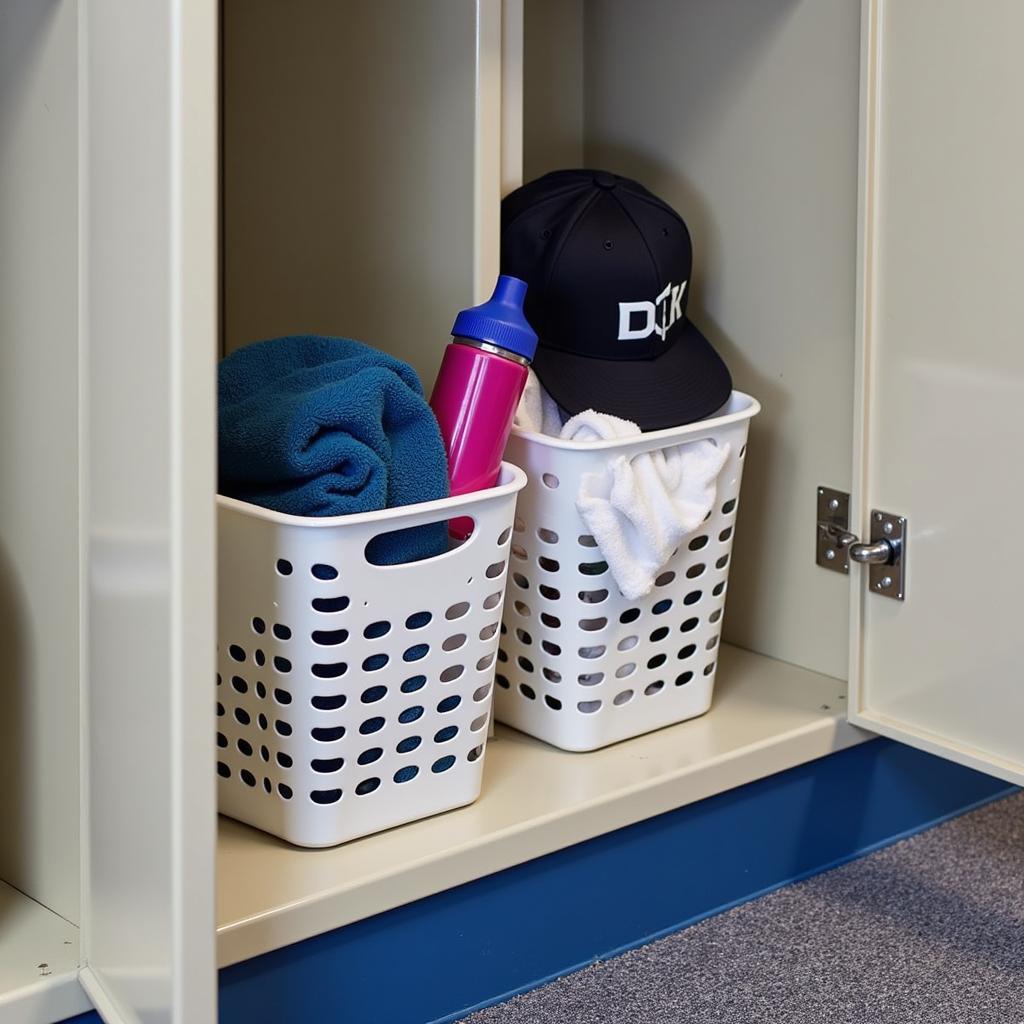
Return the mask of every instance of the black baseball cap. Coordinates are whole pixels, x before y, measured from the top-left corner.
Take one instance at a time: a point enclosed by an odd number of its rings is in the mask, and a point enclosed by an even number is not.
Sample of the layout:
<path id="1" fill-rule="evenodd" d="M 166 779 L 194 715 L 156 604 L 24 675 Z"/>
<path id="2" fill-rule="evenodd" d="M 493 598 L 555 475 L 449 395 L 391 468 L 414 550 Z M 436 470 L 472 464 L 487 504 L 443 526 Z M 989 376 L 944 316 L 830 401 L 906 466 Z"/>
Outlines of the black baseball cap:
<path id="1" fill-rule="evenodd" d="M 733 388 L 728 369 L 707 338 L 685 317 L 693 264 L 689 230 L 677 212 L 634 180 L 600 170 L 573 169 L 551 172 L 510 193 L 502 203 L 501 271 L 528 283 L 524 312 L 541 339 L 532 365 L 545 389 L 571 415 L 590 408 L 634 421 L 644 430 L 656 430 L 700 420 L 724 406 Z"/>

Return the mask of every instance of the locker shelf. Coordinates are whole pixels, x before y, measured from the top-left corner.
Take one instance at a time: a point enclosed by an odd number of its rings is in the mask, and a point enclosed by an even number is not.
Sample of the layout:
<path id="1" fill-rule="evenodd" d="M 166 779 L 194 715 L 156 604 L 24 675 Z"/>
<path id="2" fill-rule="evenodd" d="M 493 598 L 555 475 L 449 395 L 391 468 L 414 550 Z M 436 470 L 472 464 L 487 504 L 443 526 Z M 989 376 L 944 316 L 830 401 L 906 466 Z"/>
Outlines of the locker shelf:
<path id="1" fill-rule="evenodd" d="M 0 882 L 0 1019 L 18 1021 L 57 1022 L 86 1011 L 91 1005 L 77 979 L 79 940 L 77 927 L 5 883 Z"/>
<path id="2" fill-rule="evenodd" d="M 872 738 L 845 722 L 845 682 L 727 645 L 723 650 L 712 710 L 705 716 L 588 754 L 566 753 L 501 725 L 488 748 L 482 797 L 473 805 L 328 850 L 301 850 L 240 823 L 221 818 L 218 845 L 218 960 L 222 967 L 350 923 L 761 778 Z"/>

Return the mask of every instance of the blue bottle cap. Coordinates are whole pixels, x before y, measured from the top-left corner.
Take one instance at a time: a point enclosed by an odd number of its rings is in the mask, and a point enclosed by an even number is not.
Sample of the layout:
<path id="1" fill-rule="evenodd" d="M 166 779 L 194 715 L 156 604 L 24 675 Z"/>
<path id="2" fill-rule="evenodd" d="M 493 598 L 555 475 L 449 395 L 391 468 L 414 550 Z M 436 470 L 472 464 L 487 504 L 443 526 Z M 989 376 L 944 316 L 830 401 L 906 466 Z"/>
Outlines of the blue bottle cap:
<path id="1" fill-rule="evenodd" d="M 528 284 L 517 278 L 506 275 L 500 275 L 491 298 L 483 304 L 461 311 L 456 317 L 452 332 L 455 336 L 486 342 L 530 360 L 534 357 L 539 338 L 526 319 L 522 308 Z"/>

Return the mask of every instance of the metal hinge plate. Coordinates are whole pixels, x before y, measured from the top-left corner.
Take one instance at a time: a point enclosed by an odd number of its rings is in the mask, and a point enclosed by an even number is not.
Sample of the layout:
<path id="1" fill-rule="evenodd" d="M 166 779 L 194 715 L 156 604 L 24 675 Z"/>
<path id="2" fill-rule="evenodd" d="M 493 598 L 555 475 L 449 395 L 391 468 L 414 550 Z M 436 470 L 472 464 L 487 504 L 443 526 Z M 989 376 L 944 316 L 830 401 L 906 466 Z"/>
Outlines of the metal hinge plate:
<path id="1" fill-rule="evenodd" d="M 846 546 L 841 545 L 840 541 L 849 531 L 849 516 L 850 494 L 827 487 L 817 487 L 817 541 L 816 558 L 817 566 L 848 575 L 849 569 L 849 561 Z"/>

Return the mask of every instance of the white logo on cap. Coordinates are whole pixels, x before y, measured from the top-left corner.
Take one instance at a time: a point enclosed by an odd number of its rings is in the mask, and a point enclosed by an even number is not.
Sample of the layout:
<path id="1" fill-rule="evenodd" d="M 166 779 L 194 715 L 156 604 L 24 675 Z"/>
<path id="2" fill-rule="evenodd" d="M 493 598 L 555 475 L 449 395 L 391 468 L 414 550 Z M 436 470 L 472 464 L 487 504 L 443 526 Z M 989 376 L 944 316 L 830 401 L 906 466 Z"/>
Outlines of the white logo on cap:
<path id="1" fill-rule="evenodd" d="M 654 301 L 619 302 L 619 323 L 618 340 L 628 341 L 644 339 L 655 333 L 664 340 L 668 331 L 676 321 L 682 318 L 682 298 L 688 282 L 684 280 L 679 286 L 668 283 Z M 642 317 L 642 321 L 638 326 L 634 326 L 636 317 Z"/>

